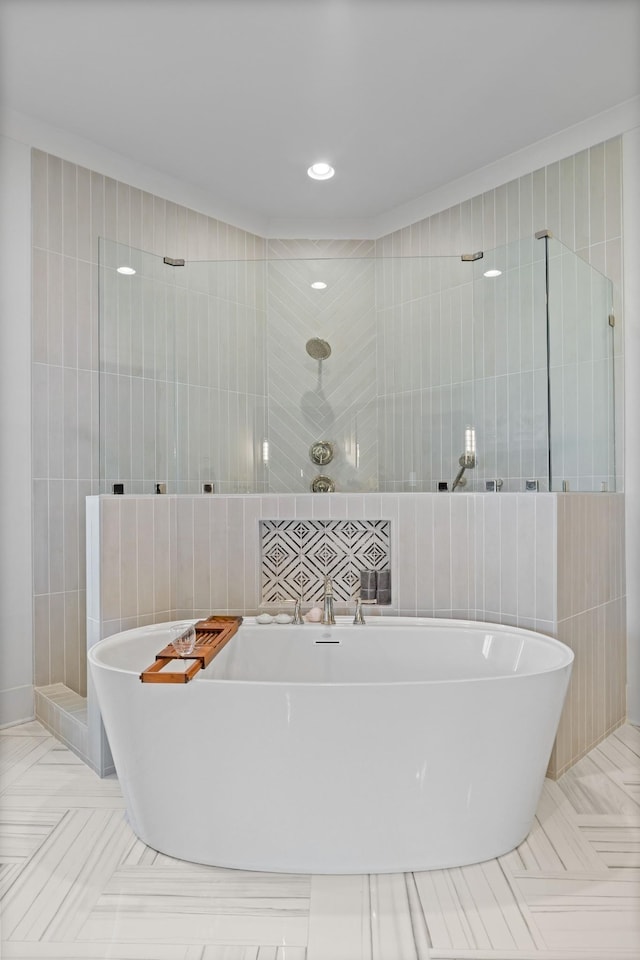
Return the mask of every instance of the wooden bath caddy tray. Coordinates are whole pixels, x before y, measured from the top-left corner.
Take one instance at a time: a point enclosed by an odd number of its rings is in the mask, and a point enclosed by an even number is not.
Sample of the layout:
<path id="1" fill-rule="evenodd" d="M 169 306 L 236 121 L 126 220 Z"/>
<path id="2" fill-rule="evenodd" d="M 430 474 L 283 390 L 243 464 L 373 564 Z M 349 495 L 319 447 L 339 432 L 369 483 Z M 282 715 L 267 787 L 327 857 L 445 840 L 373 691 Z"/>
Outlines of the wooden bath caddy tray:
<path id="1" fill-rule="evenodd" d="M 145 669 L 140 675 L 141 682 L 166 683 L 187 683 L 202 669 L 206 668 L 212 660 L 236 633 L 243 620 L 241 616 L 219 616 L 215 614 L 195 624 L 196 642 L 193 651 L 186 655 L 177 655 L 171 643 L 156 655 L 155 662 Z M 173 660 L 189 660 L 193 661 L 185 671 L 177 672 L 163 669 Z"/>

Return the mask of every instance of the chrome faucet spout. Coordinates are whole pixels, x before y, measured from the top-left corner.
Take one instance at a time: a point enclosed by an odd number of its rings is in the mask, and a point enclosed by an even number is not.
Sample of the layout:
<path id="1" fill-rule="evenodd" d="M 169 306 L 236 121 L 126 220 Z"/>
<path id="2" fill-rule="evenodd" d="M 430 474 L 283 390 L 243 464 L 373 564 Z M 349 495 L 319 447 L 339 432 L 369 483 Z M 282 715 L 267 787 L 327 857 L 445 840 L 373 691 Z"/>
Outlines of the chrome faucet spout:
<path id="1" fill-rule="evenodd" d="M 333 588 L 331 578 L 327 576 L 325 579 L 323 603 L 323 610 L 321 622 L 324 625 L 335 625 Z"/>

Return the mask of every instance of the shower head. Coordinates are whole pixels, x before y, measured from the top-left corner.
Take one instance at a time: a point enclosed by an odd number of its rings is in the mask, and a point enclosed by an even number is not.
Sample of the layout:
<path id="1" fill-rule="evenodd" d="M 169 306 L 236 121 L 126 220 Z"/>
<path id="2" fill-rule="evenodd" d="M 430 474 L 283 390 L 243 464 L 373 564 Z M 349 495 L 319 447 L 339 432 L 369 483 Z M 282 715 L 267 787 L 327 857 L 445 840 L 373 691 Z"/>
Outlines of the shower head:
<path id="1" fill-rule="evenodd" d="M 327 359 L 331 353 L 331 346 L 327 341 L 317 338 L 312 338 L 306 342 L 306 351 L 313 359 L 322 360 Z"/>

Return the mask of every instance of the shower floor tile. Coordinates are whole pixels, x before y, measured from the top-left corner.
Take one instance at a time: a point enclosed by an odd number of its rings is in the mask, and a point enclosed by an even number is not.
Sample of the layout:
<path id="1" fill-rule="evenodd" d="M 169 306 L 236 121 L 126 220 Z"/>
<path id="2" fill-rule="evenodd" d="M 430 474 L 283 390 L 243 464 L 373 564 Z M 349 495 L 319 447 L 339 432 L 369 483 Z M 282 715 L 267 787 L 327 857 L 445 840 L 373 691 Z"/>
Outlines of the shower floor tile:
<path id="1" fill-rule="evenodd" d="M 498 859 L 462 868 L 410 874 L 359 876 L 300 876 L 227 870 L 176 861 L 145 846 L 129 830 L 116 777 L 101 780 L 36 722 L 0 730 L 0 895 L 2 902 L 1 956 L 6 960 L 310 960 L 637 960 L 640 956 L 640 730 L 626 723 L 555 783 L 547 780 L 532 832 L 518 849 Z"/>

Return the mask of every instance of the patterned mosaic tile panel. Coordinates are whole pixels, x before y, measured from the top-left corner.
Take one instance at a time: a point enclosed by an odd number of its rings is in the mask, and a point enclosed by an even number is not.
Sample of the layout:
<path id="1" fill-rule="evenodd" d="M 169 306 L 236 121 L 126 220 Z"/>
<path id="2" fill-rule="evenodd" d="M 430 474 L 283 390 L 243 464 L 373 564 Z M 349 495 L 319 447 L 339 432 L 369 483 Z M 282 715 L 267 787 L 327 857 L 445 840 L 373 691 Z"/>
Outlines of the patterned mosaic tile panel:
<path id="1" fill-rule="evenodd" d="M 325 576 L 331 577 L 336 601 L 347 601 L 358 595 L 361 570 L 382 570 L 390 568 L 390 521 L 316 520 L 264 520 L 260 522 L 261 562 L 261 599 L 264 604 L 303 597 L 304 602 L 320 601 L 323 595 Z"/>

